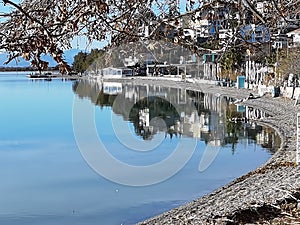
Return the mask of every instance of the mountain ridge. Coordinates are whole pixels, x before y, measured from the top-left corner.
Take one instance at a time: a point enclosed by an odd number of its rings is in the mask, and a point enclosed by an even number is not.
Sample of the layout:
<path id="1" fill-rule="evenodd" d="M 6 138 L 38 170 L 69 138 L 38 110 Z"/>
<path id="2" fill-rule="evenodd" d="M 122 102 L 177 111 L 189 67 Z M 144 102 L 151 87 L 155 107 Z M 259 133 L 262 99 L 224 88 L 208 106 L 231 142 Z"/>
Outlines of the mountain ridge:
<path id="1" fill-rule="evenodd" d="M 8 53 L 0 53 L 0 67 L 29 67 L 30 65 L 30 61 L 27 61 L 21 57 L 15 60 L 13 60 L 9 63 L 8 64 L 4 64 L 6 60 L 7 62 L 8 57 Z M 71 65 L 74 61 L 74 56 L 84 50 L 76 49 L 65 50 L 63 57 L 68 64 Z M 58 64 L 57 63 L 50 55 L 46 55 L 41 58 L 49 63 L 49 67 L 54 67 Z"/>

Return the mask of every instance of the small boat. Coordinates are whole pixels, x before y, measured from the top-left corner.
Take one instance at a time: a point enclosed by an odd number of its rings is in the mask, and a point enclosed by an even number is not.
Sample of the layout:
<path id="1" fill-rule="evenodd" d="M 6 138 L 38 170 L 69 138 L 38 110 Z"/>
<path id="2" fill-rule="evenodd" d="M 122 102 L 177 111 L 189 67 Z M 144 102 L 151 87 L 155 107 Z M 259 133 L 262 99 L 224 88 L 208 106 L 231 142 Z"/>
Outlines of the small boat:
<path id="1" fill-rule="evenodd" d="M 48 75 L 38 74 L 40 73 L 35 73 L 33 74 L 32 72 L 31 74 L 27 74 L 26 77 L 31 78 L 48 78 L 49 76 Z"/>
<path id="2" fill-rule="evenodd" d="M 42 74 L 43 73 L 39 73 L 37 72 L 35 73 L 31 73 L 26 75 L 26 77 L 30 78 L 31 79 L 45 79 L 50 78 L 50 79 L 54 77 L 56 77 L 56 75 L 52 75 L 52 73 L 50 72 L 46 72 Z"/>

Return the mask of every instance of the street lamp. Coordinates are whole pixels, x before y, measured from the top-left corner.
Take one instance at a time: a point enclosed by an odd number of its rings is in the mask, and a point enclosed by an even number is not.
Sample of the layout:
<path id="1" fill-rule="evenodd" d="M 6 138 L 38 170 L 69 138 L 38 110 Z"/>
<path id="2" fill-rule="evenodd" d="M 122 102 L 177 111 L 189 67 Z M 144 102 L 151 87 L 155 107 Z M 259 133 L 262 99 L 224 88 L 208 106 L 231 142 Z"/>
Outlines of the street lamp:
<path id="1" fill-rule="evenodd" d="M 250 55 L 251 57 L 251 52 L 248 48 L 246 51 L 246 53 L 248 57 L 248 61 L 247 65 L 249 66 L 246 66 L 246 75 L 247 89 L 249 88 L 249 80 L 251 65 L 250 61 L 251 63 Z"/>

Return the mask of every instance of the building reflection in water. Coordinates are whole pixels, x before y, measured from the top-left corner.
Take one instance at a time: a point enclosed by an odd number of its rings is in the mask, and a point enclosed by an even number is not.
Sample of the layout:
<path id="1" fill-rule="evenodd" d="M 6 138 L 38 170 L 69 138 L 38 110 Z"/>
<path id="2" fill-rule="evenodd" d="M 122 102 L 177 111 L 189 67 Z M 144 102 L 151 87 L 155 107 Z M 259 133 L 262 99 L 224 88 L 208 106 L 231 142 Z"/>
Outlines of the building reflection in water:
<path id="1" fill-rule="evenodd" d="M 166 138 L 171 138 L 185 136 L 199 139 L 210 145 L 217 146 L 231 145 L 234 154 L 236 144 L 242 140 L 253 141 L 274 152 L 280 145 L 280 138 L 271 128 L 259 126 L 259 119 L 268 116 L 262 111 L 245 106 L 233 104 L 234 99 L 222 96 L 177 88 L 169 88 L 152 85 L 147 85 L 137 86 L 129 83 L 124 84 L 113 82 L 102 82 L 90 80 L 83 80 L 73 84 L 73 90 L 79 97 L 90 99 L 92 103 L 101 107 L 110 106 L 115 114 L 122 115 L 124 120 L 133 123 L 136 134 L 146 140 L 150 140 L 159 132 L 164 132 Z M 121 100 L 116 107 L 112 107 L 117 95 Z M 125 112 L 126 107 L 132 105 L 129 115 Z"/>

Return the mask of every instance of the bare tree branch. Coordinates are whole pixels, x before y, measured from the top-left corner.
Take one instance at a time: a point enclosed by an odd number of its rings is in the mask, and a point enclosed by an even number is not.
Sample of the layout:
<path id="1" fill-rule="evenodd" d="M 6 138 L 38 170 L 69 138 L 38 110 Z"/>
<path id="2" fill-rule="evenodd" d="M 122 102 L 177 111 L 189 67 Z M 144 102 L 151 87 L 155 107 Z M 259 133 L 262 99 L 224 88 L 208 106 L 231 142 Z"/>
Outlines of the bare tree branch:
<path id="1" fill-rule="evenodd" d="M 85 36 L 90 40 L 96 40 L 101 41 L 106 40 L 109 35 L 112 41 L 111 45 L 117 45 L 125 42 L 142 39 L 165 39 L 173 42 L 175 40 L 180 44 L 202 51 L 212 51 L 225 50 L 230 47 L 239 46 L 243 43 L 249 44 L 247 38 L 241 35 L 241 30 L 248 26 L 254 27 L 262 25 L 272 33 L 291 29 L 288 27 L 299 27 L 300 20 L 293 20 L 288 17 L 300 11 L 299 0 L 264 1 L 248 0 L 204 0 L 186 1 L 184 5 L 178 5 L 178 0 L 132 0 L 128 1 L 112 0 L 67 0 L 63 1 L 53 0 L 24 0 L 19 5 L 10 0 L 2 0 L 6 4 L 11 6 L 15 9 L 9 13 L 0 13 L 0 17 L 4 20 L 0 21 L 0 49 L 10 53 L 9 61 L 21 56 L 40 69 L 45 69 L 48 65 L 40 58 L 44 54 L 50 54 L 61 67 L 62 71 L 69 71 L 69 68 L 63 58 L 63 50 L 71 48 L 71 40 L 78 36 Z M 206 37 L 207 42 L 187 41 L 182 34 L 183 29 L 200 29 L 201 21 L 208 21 L 209 28 L 215 32 L 205 31 L 210 34 Z M 219 30 L 226 30 L 234 35 L 221 43 L 219 37 Z M 263 9 L 258 9 L 257 3 L 263 4 Z M 195 28 L 192 21 L 199 26 Z M 148 35 L 145 35 L 145 30 L 148 30 Z"/>

